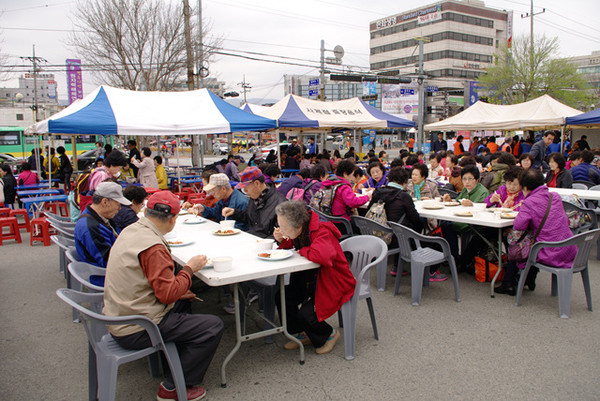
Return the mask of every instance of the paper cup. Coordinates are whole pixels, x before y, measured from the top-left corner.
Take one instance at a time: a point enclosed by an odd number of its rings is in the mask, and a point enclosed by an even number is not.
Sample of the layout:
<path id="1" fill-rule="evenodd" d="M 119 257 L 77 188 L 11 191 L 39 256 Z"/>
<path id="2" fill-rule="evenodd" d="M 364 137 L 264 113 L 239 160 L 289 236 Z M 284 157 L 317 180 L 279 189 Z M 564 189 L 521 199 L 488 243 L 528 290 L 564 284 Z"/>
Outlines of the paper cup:
<path id="1" fill-rule="evenodd" d="M 236 221 L 234 220 L 222 220 L 221 219 L 220 224 L 223 229 L 233 229 L 235 225 Z"/>
<path id="2" fill-rule="evenodd" d="M 270 250 L 273 248 L 274 240 L 272 239 L 260 239 L 256 241 L 257 243 L 257 252 L 266 251 Z"/>
<path id="3" fill-rule="evenodd" d="M 231 270 L 232 268 L 232 260 L 233 258 L 229 256 L 220 256 L 218 257 L 213 257 L 212 259 L 214 271 L 219 272 L 226 272 Z"/>

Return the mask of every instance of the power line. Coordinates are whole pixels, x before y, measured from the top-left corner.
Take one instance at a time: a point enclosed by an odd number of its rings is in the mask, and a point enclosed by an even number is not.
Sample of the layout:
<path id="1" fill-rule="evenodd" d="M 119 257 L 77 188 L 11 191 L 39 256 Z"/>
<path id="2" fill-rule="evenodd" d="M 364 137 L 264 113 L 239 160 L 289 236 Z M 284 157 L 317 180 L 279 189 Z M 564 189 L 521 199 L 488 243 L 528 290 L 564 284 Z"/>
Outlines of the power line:
<path id="1" fill-rule="evenodd" d="M 24 8 L 7 10 L 3 10 L 1 11 L 7 13 L 14 12 L 23 11 L 42 8 L 47 8 L 57 6 L 75 3 L 72 1 L 68 1 L 70 2 L 65 2 L 53 4 L 48 4 L 36 6 L 33 6 Z"/>
<path id="2" fill-rule="evenodd" d="M 575 20 L 567 17 L 561 14 L 555 12 L 551 10 L 546 10 L 549 11 L 551 13 L 556 15 L 567 20 L 587 28 L 590 29 L 600 32 L 600 30 L 596 28 L 584 24 L 580 21 Z"/>
<path id="3" fill-rule="evenodd" d="M 561 25 L 547 21 L 539 17 L 538 16 L 538 20 L 545 24 L 546 26 L 555 28 L 559 30 L 572 35 L 580 38 L 589 40 L 598 43 L 600 43 L 600 39 L 598 39 L 591 37 L 579 32 L 573 30 L 569 28 L 564 27 Z"/>

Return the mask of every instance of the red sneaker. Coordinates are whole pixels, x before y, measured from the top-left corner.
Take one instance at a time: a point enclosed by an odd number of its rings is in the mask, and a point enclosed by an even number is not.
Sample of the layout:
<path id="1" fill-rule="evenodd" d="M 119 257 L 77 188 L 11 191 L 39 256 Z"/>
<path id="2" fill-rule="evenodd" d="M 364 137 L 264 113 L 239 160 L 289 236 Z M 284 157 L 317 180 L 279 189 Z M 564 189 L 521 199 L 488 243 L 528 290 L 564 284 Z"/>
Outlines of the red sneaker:
<path id="1" fill-rule="evenodd" d="M 206 390 L 201 386 L 193 386 L 191 387 L 187 387 L 186 390 L 188 401 L 196 401 L 202 399 L 206 396 Z M 157 399 L 159 401 L 169 401 L 178 400 L 177 393 L 175 389 L 171 390 L 167 390 L 161 382 L 158 390 Z"/>

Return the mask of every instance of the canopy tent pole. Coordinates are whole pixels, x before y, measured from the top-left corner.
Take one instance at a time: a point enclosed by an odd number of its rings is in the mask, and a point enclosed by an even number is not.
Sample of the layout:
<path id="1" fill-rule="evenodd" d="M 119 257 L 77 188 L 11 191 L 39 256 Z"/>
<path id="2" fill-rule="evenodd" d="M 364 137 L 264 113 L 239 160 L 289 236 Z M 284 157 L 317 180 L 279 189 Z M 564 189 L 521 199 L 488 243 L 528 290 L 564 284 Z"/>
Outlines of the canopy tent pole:
<path id="1" fill-rule="evenodd" d="M 198 135 L 198 146 L 200 154 L 200 167 L 202 167 L 203 168 L 205 164 L 204 161 L 204 141 L 200 135 Z"/>
<path id="2" fill-rule="evenodd" d="M 77 135 L 73 135 L 71 138 L 72 151 L 72 155 L 73 163 L 75 167 L 74 170 L 78 170 L 78 162 L 77 151 L 76 140 L 78 136 Z"/>
<path id="3" fill-rule="evenodd" d="M 565 125 L 561 126 L 561 139 L 560 144 L 561 142 L 560 150 L 561 148 L 561 154 L 564 155 L 564 126 Z"/>
<path id="4" fill-rule="evenodd" d="M 276 146 L 277 152 L 276 150 L 277 156 L 278 165 L 280 168 L 281 164 L 281 159 L 280 144 L 280 140 L 279 129 L 276 129 L 275 133 L 276 135 L 276 142 L 277 148 Z"/>
<path id="5" fill-rule="evenodd" d="M 35 157 L 37 161 L 37 167 L 36 169 L 38 177 L 41 181 L 42 177 L 42 174 L 43 168 L 41 160 L 41 154 L 40 149 L 44 149 L 42 147 L 42 137 L 40 136 L 36 136 L 35 144 L 34 146 L 36 147 L 35 152 Z"/>
<path id="6" fill-rule="evenodd" d="M 49 141 L 48 150 L 48 164 L 47 162 L 48 170 L 48 188 L 51 189 L 52 183 L 52 167 L 51 148 L 51 135 L 49 135 L 48 138 L 50 142 Z"/>
<path id="7" fill-rule="evenodd" d="M 179 191 L 177 192 L 181 192 L 181 179 L 180 160 L 180 151 L 179 147 L 180 145 L 179 140 L 179 136 L 176 136 L 176 144 L 177 164 L 177 176 Z"/>

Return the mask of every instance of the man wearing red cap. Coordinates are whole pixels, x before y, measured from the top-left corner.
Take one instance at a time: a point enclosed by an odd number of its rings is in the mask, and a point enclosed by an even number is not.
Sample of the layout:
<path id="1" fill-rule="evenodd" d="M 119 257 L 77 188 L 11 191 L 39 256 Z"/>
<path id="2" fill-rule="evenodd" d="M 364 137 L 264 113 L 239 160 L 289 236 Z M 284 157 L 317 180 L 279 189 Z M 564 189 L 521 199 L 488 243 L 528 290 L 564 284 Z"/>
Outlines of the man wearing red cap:
<path id="1" fill-rule="evenodd" d="M 108 316 L 142 315 L 151 318 L 158 326 L 164 341 L 176 343 L 187 388 L 187 400 L 198 400 L 205 397 L 206 391 L 201 385 L 203 379 L 220 341 L 224 323 L 216 316 L 190 313 L 190 300 L 195 296 L 190 290 L 193 274 L 205 266 L 207 259 L 205 255 L 193 256 L 182 269 L 176 274 L 169 246 L 164 236 L 174 228 L 180 208 L 178 198 L 169 191 L 159 191 L 148 199 L 145 216 L 122 231 L 111 250 L 106 273 L 103 313 Z M 109 326 L 109 331 L 119 345 L 129 349 L 141 349 L 151 345 L 147 332 L 140 326 L 128 324 Z M 172 379 L 169 375 L 159 387 L 157 400 L 176 400 L 177 396 Z"/>

